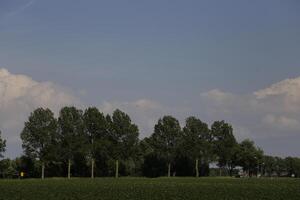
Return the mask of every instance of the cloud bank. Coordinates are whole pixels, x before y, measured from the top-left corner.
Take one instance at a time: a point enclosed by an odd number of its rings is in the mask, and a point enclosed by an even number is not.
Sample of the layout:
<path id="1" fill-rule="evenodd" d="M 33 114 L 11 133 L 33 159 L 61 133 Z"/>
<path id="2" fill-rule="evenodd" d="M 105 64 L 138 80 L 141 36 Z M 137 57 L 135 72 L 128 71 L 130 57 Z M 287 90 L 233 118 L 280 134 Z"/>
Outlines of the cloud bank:
<path id="1" fill-rule="evenodd" d="M 300 77 L 288 79 L 273 84 L 268 87 L 255 91 L 249 94 L 234 94 L 215 89 L 201 94 L 201 101 L 205 108 L 205 113 L 208 118 L 225 119 L 233 124 L 235 128 L 235 135 L 240 139 L 248 138 L 256 140 L 263 148 L 266 146 L 267 152 L 282 155 L 287 155 L 292 153 L 294 155 L 300 155 L 299 148 L 296 147 L 295 141 L 299 141 L 300 137 Z"/>
<path id="2" fill-rule="evenodd" d="M 0 129 L 3 133 L 3 137 L 7 140 L 8 151 L 7 152 L 7 156 L 17 156 L 21 151 L 21 144 L 19 136 L 21 130 L 22 130 L 24 122 L 33 110 L 38 107 L 48 107 L 57 113 L 60 108 L 65 105 L 71 105 L 78 104 L 79 100 L 75 97 L 70 92 L 63 88 L 58 86 L 51 82 L 41 82 L 35 81 L 28 76 L 12 74 L 3 68 L 0 71 Z"/>
<path id="3" fill-rule="evenodd" d="M 300 77 L 292 79 L 287 79 L 271 85 L 265 88 L 246 94 L 236 94 L 215 89 L 202 93 L 195 99 L 193 103 L 178 105 L 172 107 L 164 105 L 157 101 L 144 98 L 139 99 L 128 102 L 120 101 L 105 101 L 97 107 L 106 114 L 111 114 L 114 110 L 118 108 L 129 114 L 133 122 L 139 126 L 141 138 L 148 136 L 153 132 L 153 128 L 158 119 L 165 115 L 172 115 L 179 119 L 182 126 L 186 117 L 193 115 L 210 124 L 215 120 L 225 120 L 233 125 L 234 129 L 234 133 L 238 140 L 248 138 L 252 139 L 269 154 L 286 156 L 291 155 L 300 156 L 300 151 L 298 141 L 300 141 Z M 19 155 L 21 151 L 21 143 L 19 135 L 25 121 L 32 110 L 38 107 L 48 107 L 57 113 L 61 107 L 69 105 L 76 105 L 82 107 L 83 103 L 68 90 L 51 82 L 38 82 L 27 76 L 12 74 L 5 69 L 0 69 L 0 129 L 7 140 L 8 149 L 7 156 L 14 157 Z"/>

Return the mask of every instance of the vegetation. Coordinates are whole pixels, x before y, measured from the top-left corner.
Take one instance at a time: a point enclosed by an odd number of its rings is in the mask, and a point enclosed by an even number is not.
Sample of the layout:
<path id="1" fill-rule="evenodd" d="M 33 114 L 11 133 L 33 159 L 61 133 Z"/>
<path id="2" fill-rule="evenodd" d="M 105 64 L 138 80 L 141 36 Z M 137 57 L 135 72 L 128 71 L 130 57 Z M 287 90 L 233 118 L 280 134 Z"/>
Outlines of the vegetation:
<path id="1" fill-rule="evenodd" d="M 3 158 L 3 152 L 5 152 L 6 144 L 6 140 L 3 140 L 1 136 L 1 130 L 0 132 L 0 158 Z"/>
<path id="2" fill-rule="evenodd" d="M 0 160 L 0 175 L 4 178 L 18 178 L 21 172 L 25 173 L 25 178 L 48 177 L 93 177 L 124 176 L 143 176 L 147 177 L 172 176 L 236 176 L 240 175 L 247 176 L 270 176 L 300 177 L 300 159 L 291 157 L 283 158 L 264 155 L 262 149 L 258 148 L 253 141 L 247 139 L 238 143 L 233 133 L 233 126 L 223 121 L 216 121 L 209 127 L 206 123 L 195 117 L 187 117 L 185 127 L 181 127 L 177 119 L 171 116 L 163 116 L 155 125 L 153 134 L 146 138 L 139 140 L 139 128 L 133 123 L 128 115 L 120 110 L 115 110 L 112 115 L 105 115 L 94 107 L 88 108 L 84 111 L 74 107 L 65 107 L 61 109 L 57 120 L 50 109 L 38 108 L 31 113 L 21 133 L 21 138 L 23 143 L 24 155 L 13 160 L 7 159 Z M 2 158 L 7 142 L 0 135 L 0 158 Z M 239 169 L 243 169 L 243 174 L 238 174 Z"/>
<path id="3" fill-rule="evenodd" d="M 90 179 L 75 179 L 70 180 L 64 179 L 47 179 L 43 181 L 35 179 L 21 180 L 0 180 L 0 192 L 1 190 L 0 200 L 13 200 L 17 199 L 30 200 L 36 200 L 41 199 L 46 200 L 67 199 L 71 200 L 79 199 L 83 200 L 87 199 L 116 200 L 129 199 L 136 200 L 141 199 L 150 200 L 168 199 L 172 200 L 187 199 L 200 199 L 204 200 L 225 199 L 235 200 L 239 199 L 248 200 L 258 199 L 271 200 L 287 199 L 292 200 L 300 199 L 300 183 L 299 179 L 243 179 L 221 178 L 202 178 L 198 179 L 190 178 L 160 178 L 156 179 L 134 178 L 121 178 L 117 180 L 112 178 Z"/>

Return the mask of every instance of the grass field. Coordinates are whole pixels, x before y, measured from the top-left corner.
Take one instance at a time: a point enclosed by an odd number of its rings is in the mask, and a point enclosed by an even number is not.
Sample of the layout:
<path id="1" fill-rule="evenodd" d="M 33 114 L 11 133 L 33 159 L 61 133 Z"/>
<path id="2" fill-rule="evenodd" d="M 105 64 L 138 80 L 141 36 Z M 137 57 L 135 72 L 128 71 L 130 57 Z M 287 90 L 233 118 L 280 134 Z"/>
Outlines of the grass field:
<path id="1" fill-rule="evenodd" d="M 300 200 L 300 179 L 258 179 L 254 178 L 250 179 L 220 178 L 164 178 L 151 179 L 139 178 L 121 178 L 117 179 L 109 178 L 98 178 L 93 180 L 89 179 L 74 179 L 69 180 L 63 179 L 47 179 L 42 181 L 37 179 L 21 180 L 0 180 L 0 200 L 48 200 L 84 200 L 103 199 L 107 200 L 122 199 L 146 199 L 159 200 L 168 199 L 172 200 L 187 199 L 214 200 L 218 200 L 222 199 L 233 200 L 237 199 L 242 200 L 258 200 L 263 199 L 276 200 L 283 199 L 287 200 L 291 199 Z"/>

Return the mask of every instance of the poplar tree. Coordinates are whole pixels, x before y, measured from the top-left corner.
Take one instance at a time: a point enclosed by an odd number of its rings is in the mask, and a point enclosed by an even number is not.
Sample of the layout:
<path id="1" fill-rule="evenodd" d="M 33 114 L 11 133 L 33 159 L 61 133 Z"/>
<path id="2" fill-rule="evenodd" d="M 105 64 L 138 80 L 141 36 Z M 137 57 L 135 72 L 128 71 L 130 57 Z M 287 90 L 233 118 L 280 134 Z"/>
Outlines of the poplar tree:
<path id="1" fill-rule="evenodd" d="M 57 121 L 54 117 L 53 113 L 50 109 L 39 108 L 30 114 L 28 121 L 25 122 L 25 126 L 21 134 L 21 138 L 23 143 L 22 146 L 25 152 L 25 154 L 34 159 L 38 158 L 42 165 L 41 178 L 44 179 L 45 175 L 45 167 L 46 163 L 54 158 L 55 154 L 55 150 L 57 147 L 58 142 L 57 127 Z"/>

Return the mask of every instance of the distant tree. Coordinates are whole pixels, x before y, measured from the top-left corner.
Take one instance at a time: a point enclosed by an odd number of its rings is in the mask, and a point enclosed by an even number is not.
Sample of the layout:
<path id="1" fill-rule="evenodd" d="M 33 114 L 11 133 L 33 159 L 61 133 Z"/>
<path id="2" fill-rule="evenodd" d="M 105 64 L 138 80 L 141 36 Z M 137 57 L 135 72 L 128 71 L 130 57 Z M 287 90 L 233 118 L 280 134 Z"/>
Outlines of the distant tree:
<path id="1" fill-rule="evenodd" d="M 129 116 L 125 113 L 118 109 L 114 111 L 111 120 L 107 115 L 107 121 L 109 122 L 110 126 L 109 136 L 111 143 L 109 151 L 110 151 L 112 156 L 115 160 L 115 177 L 118 178 L 119 174 L 119 163 L 120 159 L 125 161 L 129 159 L 131 159 L 136 155 L 138 146 L 138 139 L 139 131 L 137 126 L 131 122 L 131 120 Z"/>
<path id="2" fill-rule="evenodd" d="M 165 158 L 167 160 L 168 164 L 168 177 L 172 176 L 171 175 L 171 164 L 176 156 L 176 152 L 178 149 L 180 141 L 182 134 L 181 128 L 179 123 L 178 120 L 171 116 L 165 116 L 161 119 L 159 119 L 157 124 L 156 124 L 154 128 L 154 132 L 150 138 L 154 151 L 156 151 L 160 156 Z"/>
<path id="3" fill-rule="evenodd" d="M 68 166 L 68 178 L 72 177 L 71 176 L 71 162 L 73 161 L 76 154 L 85 154 L 83 153 L 87 151 L 87 139 L 84 134 L 84 127 L 82 110 L 80 110 L 74 107 L 65 107 L 61 109 L 58 120 L 61 146 L 61 152 L 63 156 L 63 158 L 67 160 Z"/>
<path id="4" fill-rule="evenodd" d="M 202 160 L 201 164 L 203 164 L 202 162 L 206 163 L 210 156 L 211 151 L 212 147 L 211 142 L 211 138 L 210 131 L 207 124 L 201 121 L 201 120 L 194 117 L 190 117 L 186 119 L 186 124 L 184 128 L 183 129 L 183 149 L 188 153 L 191 158 L 195 160 L 195 167 L 196 177 L 199 177 L 199 159 L 201 159 Z"/>
<path id="5" fill-rule="evenodd" d="M 234 158 L 236 150 L 237 142 L 233 134 L 233 129 L 231 125 L 222 121 L 216 121 L 212 124 L 211 128 L 211 132 L 213 139 L 214 151 L 217 157 L 218 164 L 220 168 L 227 168 L 231 174 L 232 170 L 234 167 Z"/>
<path id="6" fill-rule="evenodd" d="M 259 166 L 261 165 L 263 158 L 263 151 L 255 146 L 254 142 L 250 140 L 246 139 L 247 140 L 243 140 L 239 145 L 238 160 L 239 165 L 243 167 L 244 171 L 247 171 L 248 175 L 251 176 L 252 176 L 254 172 L 258 173 Z"/>
<path id="7" fill-rule="evenodd" d="M 294 176 L 299 178 L 300 176 L 300 158 L 292 157 L 287 157 L 286 159 L 285 157 L 286 169 L 288 173 L 289 178 L 290 177 L 294 175 Z"/>
<path id="8" fill-rule="evenodd" d="M 6 140 L 2 139 L 1 134 L 1 130 L 0 133 L 0 158 L 3 158 L 4 157 L 3 154 L 5 152 L 6 148 Z"/>
<path id="9" fill-rule="evenodd" d="M 83 117 L 85 130 L 85 133 L 87 137 L 88 145 L 88 152 L 89 156 L 91 159 L 91 178 L 94 178 L 94 172 L 95 158 L 98 152 L 106 151 L 107 143 L 109 127 L 105 117 L 97 108 L 94 107 L 86 109 Z"/>
<path id="10" fill-rule="evenodd" d="M 287 171 L 286 168 L 287 168 L 286 165 L 285 160 L 282 158 L 278 157 L 274 157 L 275 165 L 275 171 L 278 177 L 279 176 L 280 176 Z"/>
<path id="11" fill-rule="evenodd" d="M 46 161 L 47 162 L 54 159 L 55 154 L 55 150 L 57 147 L 58 142 L 57 125 L 57 121 L 54 117 L 53 113 L 50 109 L 38 108 L 30 115 L 28 121 L 24 123 L 26 124 L 21 134 L 21 138 L 23 143 L 22 146 L 25 152 L 25 154 L 34 159 L 38 158 L 42 165 L 42 169 L 41 178 L 44 179 L 45 175 L 44 173 Z"/>
<path id="12" fill-rule="evenodd" d="M 263 164 L 264 174 L 266 174 L 268 176 L 273 176 L 271 175 L 275 172 L 276 166 L 276 162 L 274 157 L 272 156 L 265 155 L 264 157 L 263 155 Z"/>
<path id="13" fill-rule="evenodd" d="M 0 163 L 0 171 L 1 169 L 0 177 L 5 178 L 14 178 L 18 177 L 18 172 L 16 170 L 16 165 L 15 160 L 12 160 L 8 158 L 1 160 Z"/>

